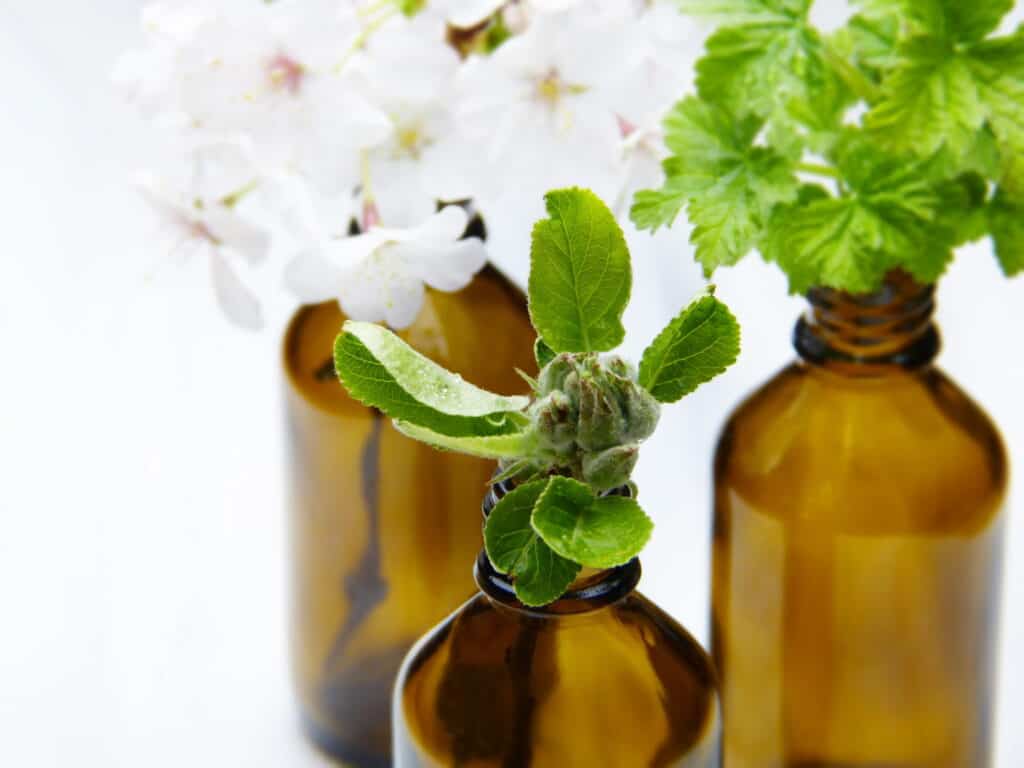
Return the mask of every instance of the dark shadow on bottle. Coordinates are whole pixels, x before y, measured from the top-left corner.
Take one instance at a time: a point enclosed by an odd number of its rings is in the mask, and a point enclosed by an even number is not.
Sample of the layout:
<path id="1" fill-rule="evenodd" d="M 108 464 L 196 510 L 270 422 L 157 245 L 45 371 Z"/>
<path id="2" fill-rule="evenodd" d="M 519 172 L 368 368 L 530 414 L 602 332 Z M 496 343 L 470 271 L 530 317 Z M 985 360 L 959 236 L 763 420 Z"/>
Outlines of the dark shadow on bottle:
<path id="1" fill-rule="evenodd" d="M 382 649 L 379 653 L 354 660 L 347 657 L 350 644 L 368 618 L 387 596 L 389 588 L 382 576 L 380 514 L 380 457 L 381 435 L 385 417 L 375 409 L 371 431 L 362 453 L 362 492 L 368 517 L 368 534 L 366 548 L 357 566 L 344 580 L 343 589 L 348 601 L 349 609 L 325 662 L 320 696 L 337 727 L 351 734 L 350 742 L 376 745 L 375 755 L 365 754 L 342 741 L 336 732 L 328 733 L 312 725 L 311 736 L 333 755 L 340 756 L 361 768 L 372 768 L 389 765 L 390 727 L 390 687 L 381 682 L 391 680 L 400 665 L 406 649 L 397 647 Z"/>

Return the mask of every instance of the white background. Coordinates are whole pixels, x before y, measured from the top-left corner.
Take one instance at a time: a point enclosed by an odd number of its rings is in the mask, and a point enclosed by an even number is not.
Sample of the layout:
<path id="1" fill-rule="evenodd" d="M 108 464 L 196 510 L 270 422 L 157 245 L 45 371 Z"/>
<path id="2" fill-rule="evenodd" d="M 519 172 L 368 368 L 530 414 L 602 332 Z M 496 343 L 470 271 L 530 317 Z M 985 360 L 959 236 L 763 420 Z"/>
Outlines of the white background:
<path id="1" fill-rule="evenodd" d="M 6 2 L 0 27 L 0 448 L 0 766 L 322 766 L 297 733 L 287 680 L 285 535 L 278 343 L 286 311 L 278 307 L 272 327 L 259 336 L 234 331 L 216 312 L 202 267 L 169 268 L 147 246 L 150 223 L 126 182 L 141 153 L 143 131 L 107 85 L 115 54 L 137 42 L 137 0 Z M 705 639 L 710 453 L 716 431 L 731 405 L 791 357 L 788 334 L 801 302 L 787 297 L 782 276 L 754 260 L 717 277 L 721 294 L 736 310 L 744 326 L 745 349 L 741 363 L 718 383 L 686 401 L 647 450 L 640 480 L 660 530 L 645 557 L 645 591 Z M 941 321 L 946 335 L 942 363 L 1000 423 L 1018 466 L 1024 464 L 1024 354 L 1021 349 L 1024 283 L 1003 280 L 985 248 L 963 253 L 941 289 Z M 1012 508 L 1005 594 L 998 767 L 1018 766 L 1024 740 L 1024 528 L 1014 514 L 1024 506 L 1018 484 Z M 635 252 L 643 307 L 631 314 L 637 347 L 698 287 L 688 250 L 642 238 Z"/>

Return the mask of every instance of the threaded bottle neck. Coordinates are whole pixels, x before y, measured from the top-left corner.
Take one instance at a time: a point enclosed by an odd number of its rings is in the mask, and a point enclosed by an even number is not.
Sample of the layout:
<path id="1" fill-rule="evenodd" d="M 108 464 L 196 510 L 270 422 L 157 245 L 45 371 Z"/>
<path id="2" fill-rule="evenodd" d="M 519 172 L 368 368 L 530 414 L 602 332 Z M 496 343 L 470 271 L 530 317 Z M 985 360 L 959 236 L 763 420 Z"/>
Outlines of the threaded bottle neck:
<path id="1" fill-rule="evenodd" d="M 934 360 L 940 348 L 939 334 L 933 319 L 935 292 L 934 286 L 922 286 L 900 270 L 888 274 L 883 286 L 877 292 L 856 295 L 824 288 L 814 289 L 808 293 L 810 308 L 798 321 L 794 335 L 794 345 L 803 360 L 851 375 L 872 375 L 890 369 L 911 369 L 925 366 Z"/>

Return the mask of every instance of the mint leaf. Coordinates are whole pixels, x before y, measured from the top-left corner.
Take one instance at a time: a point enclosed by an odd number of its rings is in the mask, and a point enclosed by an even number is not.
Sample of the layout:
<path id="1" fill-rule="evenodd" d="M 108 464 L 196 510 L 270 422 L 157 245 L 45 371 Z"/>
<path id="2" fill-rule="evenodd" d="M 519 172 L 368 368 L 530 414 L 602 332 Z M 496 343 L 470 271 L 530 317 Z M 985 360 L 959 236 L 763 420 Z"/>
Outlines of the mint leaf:
<path id="1" fill-rule="evenodd" d="M 663 330 L 643 354 L 639 372 L 639 383 L 662 403 L 675 402 L 724 371 L 737 360 L 739 352 L 740 329 L 736 319 L 725 305 L 713 296 L 704 296 L 689 305 Z"/>
<path id="2" fill-rule="evenodd" d="M 538 222 L 533 231 L 529 285 L 530 314 L 535 328 L 550 348 L 558 352 L 608 351 L 621 343 L 625 334 L 621 319 L 630 296 L 632 277 L 628 250 L 622 232 L 610 210 L 589 190 L 567 189 L 548 193 L 545 198 L 549 218 Z"/>
<path id="3" fill-rule="evenodd" d="M 542 370 L 553 360 L 557 353 L 546 344 L 543 339 L 538 337 L 535 341 L 534 348 L 535 359 L 537 363 L 538 370 Z"/>
<path id="4" fill-rule="evenodd" d="M 449 450 L 468 455 L 491 459 L 511 459 L 531 456 L 537 447 L 536 433 L 526 429 L 506 434 L 475 436 L 477 435 L 459 436 L 439 433 L 425 427 L 398 419 L 394 423 L 399 432 L 411 438 L 444 450 Z"/>
<path id="5" fill-rule="evenodd" d="M 1003 271 L 1008 277 L 1024 272 L 1024 202 L 1018 202 L 1010 198 L 1003 190 L 998 190 L 988 210 L 989 224 L 995 245 L 996 254 Z"/>
<path id="6" fill-rule="evenodd" d="M 589 487 L 570 478 L 553 477 L 533 508 L 531 525 L 548 546 L 562 557 L 592 568 L 609 568 L 619 566 L 633 559 L 643 549 L 652 534 L 653 524 L 635 500 L 616 496 L 596 498 Z"/>
<path id="7" fill-rule="evenodd" d="M 534 531 L 530 522 L 535 506 L 550 482 L 546 479 L 528 483 L 513 490 L 501 499 L 488 516 L 484 529 L 485 547 L 489 560 L 497 571 L 512 576 L 516 595 L 527 606 L 542 606 L 552 602 L 564 594 L 579 572 L 580 565 L 556 554 Z"/>
<path id="8" fill-rule="evenodd" d="M 665 163 L 666 182 L 662 190 L 638 193 L 631 215 L 636 225 L 653 230 L 670 223 L 680 208 L 688 204 L 689 217 L 696 226 L 690 240 L 697 246 L 697 257 L 709 275 L 718 266 L 734 264 L 755 245 L 774 206 L 795 199 L 798 184 L 791 164 L 772 150 L 752 144 L 761 126 L 757 119 L 735 120 L 723 108 L 689 96 L 674 107 L 665 120 L 666 143 L 673 155 Z"/>
<path id="9" fill-rule="evenodd" d="M 379 325 L 348 321 L 334 344 L 335 367 L 339 378 L 353 397 L 366 405 L 378 408 L 387 415 L 451 436 L 477 436 L 506 434 L 518 431 L 526 419 L 519 412 L 529 405 L 527 397 L 507 397 L 486 392 L 466 382 L 457 375 L 449 372 L 414 350 L 393 333 Z"/>

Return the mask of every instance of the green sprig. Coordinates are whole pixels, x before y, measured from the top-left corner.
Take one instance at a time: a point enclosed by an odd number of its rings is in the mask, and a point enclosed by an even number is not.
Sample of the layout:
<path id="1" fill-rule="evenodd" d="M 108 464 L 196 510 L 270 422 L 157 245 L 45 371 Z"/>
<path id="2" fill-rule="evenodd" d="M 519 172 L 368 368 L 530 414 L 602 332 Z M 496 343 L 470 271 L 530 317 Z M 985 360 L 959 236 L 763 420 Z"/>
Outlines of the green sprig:
<path id="1" fill-rule="evenodd" d="M 1024 248 L 1016 215 L 1024 206 L 1024 29 L 1002 37 L 995 33 L 1014 0 L 858 0 L 858 13 L 841 29 L 827 36 L 811 25 L 809 0 L 677 0 L 683 12 L 713 16 L 723 24 L 710 38 L 698 66 L 698 95 L 681 100 L 665 119 L 667 157 L 663 187 L 638 193 L 631 214 L 638 227 L 654 230 L 671 224 L 684 208 L 694 226 L 692 240 L 706 272 L 735 263 L 754 249 L 783 268 L 795 293 L 817 284 L 856 293 L 876 290 L 889 270 L 899 268 L 930 284 L 943 273 L 959 244 L 991 235 L 1002 267 L 1009 276 L 1024 270 Z M 810 173 L 828 182 L 810 192 L 799 180 Z M 860 126 L 849 125 L 850 108 L 860 103 Z"/>
<path id="2" fill-rule="evenodd" d="M 524 376 L 533 390 L 531 398 L 502 396 L 483 391 L 430 361 L 385 328 L 369 323 L 347 322 L 335 343 L 335 367 L 341 382 L 356 399 L 389 415 L 403 434 L 436 447 L 501 461 L 501 476 L 516 480 L 517 487 L 496 505 L 485 526 L 485 548 L 495 569 L 512 577 L 517 596 L 525 605 L 538 606 L 554 601 L 566 591 L 582 567 L 610 568 L 635 558 L 650 537 L 653 525 L 636 500 L 608 494 L 614 489 L 630 484 L 640 446 L 656 429 L 662 403 L 674 402 L 728 368 L 739 354 L 739 328 L 726 306 L 709 294 L 701 297 L 668 325 L 645 353 L 639 370 L 615 355 L 603 355 L 623 340 L 622 316 L 628 302 L 632 281 L 629 252 L 622 231 L 609 209 L 590 191 L 570 189 L 551 192 L 546 198 L 548 217 L 534 227 L 529 286 L 530 313 L 538 333 L 535 352 L 540 372 L 535 379 Z"/>

